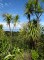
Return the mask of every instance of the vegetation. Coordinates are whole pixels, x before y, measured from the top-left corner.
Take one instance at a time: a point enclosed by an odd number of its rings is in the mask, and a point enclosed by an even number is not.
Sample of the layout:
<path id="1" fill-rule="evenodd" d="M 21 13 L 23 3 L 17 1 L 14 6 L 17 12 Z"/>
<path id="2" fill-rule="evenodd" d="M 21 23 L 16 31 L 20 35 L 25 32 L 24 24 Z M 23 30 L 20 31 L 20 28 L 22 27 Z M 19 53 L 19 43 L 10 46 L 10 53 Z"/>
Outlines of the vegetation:
<path id="1" fill-rule="evenodd" d="M 27 4 L 26 2 L 25 12 L 26 16 L 27 16 L 29 21 L 27 22 L 29 23 L 24 24 L 22 28 L 17 32 L 13 31 L 14 29 L 14 28 L 19 21 L 19 15 L 16 15 L 15 17 L 10 14 L 3 14 L 3 17 L 5 21 L 6 21 L 8 26 L 9 26 L 10 31 L 8 32 L 9 31 L 5 31 L 3 30 L 3 26 L 4 25 L 0 24 L 0 60 L 44 60 L 44 26 L 41 26 L 40 23 L 40 18 L 42 14 L 43 12 L 44 14 L 44 10 L 42 8 L 39 0 L 30 0 L 32 1 L 28 0 Z M 14 24 L 13 25 L 13 29 L 11 31 L 11 24 L 10 23 Z M 31 20 L 32 15 L 34 17 L 35 15 L 35 18 Z M 41 2 L 42 4 L 42 1 Z"/>

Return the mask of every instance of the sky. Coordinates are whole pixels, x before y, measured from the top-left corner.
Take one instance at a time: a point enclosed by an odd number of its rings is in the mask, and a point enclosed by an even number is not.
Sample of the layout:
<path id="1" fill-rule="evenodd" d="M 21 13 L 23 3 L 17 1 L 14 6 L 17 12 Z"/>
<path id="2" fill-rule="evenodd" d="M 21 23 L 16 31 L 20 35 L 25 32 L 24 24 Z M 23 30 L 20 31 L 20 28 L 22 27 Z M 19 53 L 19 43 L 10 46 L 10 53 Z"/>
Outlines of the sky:
<path id="1" fill-rule="evenodd" d="M 10 13 L 10 14 L 14 15 L 18 14 L 20 18 L 19 17 L 20 22 L 17 26 L 17 29 L 21 27 L 21 25 L 19 24 L 26 23 L 28 21 L 25 15 L 24 16 L 25 8 L 25 3 L 29 0 L 0 0 L 0 24 L 3 24 L 4 25 L 4 29 L 8 29 L 6 25 L 6 23 L 7 22 L 3 21 L 3 19 L 2 15 L 6 13 Z M 43 26 L 44 24 L 44 19 L 43 21 L 44 17 L 44 14 L 43 14 L 40 19 L 41 21 L 40 22 Z M 11 26 L 13 26 L 12 23 Z"/>

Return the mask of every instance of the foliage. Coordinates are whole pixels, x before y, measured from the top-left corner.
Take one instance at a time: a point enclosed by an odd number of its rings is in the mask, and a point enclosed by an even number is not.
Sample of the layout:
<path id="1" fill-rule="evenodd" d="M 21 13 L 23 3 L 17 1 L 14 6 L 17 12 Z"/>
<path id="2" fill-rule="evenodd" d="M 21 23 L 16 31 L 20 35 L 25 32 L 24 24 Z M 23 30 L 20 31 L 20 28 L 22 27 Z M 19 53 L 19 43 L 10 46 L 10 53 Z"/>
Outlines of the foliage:
<path id="1" fill-rule="evenodd" d="M 2 23 L 1 25 L 0 23 L 0 29 L 4 28 L 3 27 Z"/>
<path id="2" fill-rule="evenodd" d="M 28 0 L 27 4 L 26 2 L 25 13 L 28 18 L 30 23 L 31 14 L 32 16 L 36 16 L 36 17 L 38 21 L 40 17 L 44 11 L 41 6 L 40 3 L 40 1 L 38 0 L 33 0 L 35 1 L 31 0 L 32 1 Z"/>
<path id="3" fill-rule="evenodd" d="M 8 32 L 9 31 L 5 31 L 3 30 L 3 26 L 4 25 L 0 24 L 0 60 L 44 60 L 44 27 L 39 24 L 39 20 L 43 12 L 43 9 L 42 8 L 39 0 L 33 0 L 35 1 L 31 0 L 32 1 L 28 0 L 27 4 L 26 2 L 26 8 L 25 6 L 26 10 L 25 8 L 25 13 L 27 16 L 29 20 L 29 22 L 25 24 L 23 24 L 21 29 L 17 32 L 16 32 L 12 30 L 11 29 L 10 25 L 12 22 L 13 26 L 13 30 L 14 28 L 17 24 L 19 20 L 19 16 L 17 16 L 19 15 L 13 16 L 10 14 L 5 14 L 3 15 L 4 19 L 7 23 L 9 25 L 10 31 Z M 31 15 L 33 15 L 33 18 L 35 15 L 36 17 L 35 18 L 31 20 L 30 18 L 32 17 Z"/>
<path id="4" fill-rule="evenodd" d="M 37 60 L 37 59 L 39 56 L 38 52 L 34 50 L 31 50 L 32 55 L 32 59 Z"/>

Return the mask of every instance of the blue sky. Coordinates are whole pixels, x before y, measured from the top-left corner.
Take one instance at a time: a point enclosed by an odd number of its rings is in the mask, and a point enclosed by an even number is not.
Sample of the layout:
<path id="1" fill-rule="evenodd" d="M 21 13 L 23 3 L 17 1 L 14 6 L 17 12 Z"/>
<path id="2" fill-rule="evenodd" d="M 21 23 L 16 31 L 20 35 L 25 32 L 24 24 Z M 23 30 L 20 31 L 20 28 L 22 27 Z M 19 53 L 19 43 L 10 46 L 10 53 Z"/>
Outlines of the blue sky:
<path id="1" fill-rule="evenodd" d="M 0 0 L 0 15 L 5 14 L 3 13 L 8 13 L 16 15 L 17 13 L 20 17 L 20 21 L 22 21 L 22 22 L 26 20 L 27 20 L 25 16 L 24 15 L 25 6 L 26 0 Z M 1 16 L 0 18 L 1 22 L 3 20 Z"/>
<path id="2" fill-rule="evenodd" d="M 20 17 L 20 19 L 19 19 L 21 23 L 26 22 L 28 21 L 25 15 L 24 16 L 25 8 L 25 3 L 29 0 L 0 0 L 0 23 L 4 22 L 3 21 L 3 19 L 2 14 L 7 13 L 13 14 L 14 15 L 18 14 Z M 44 24 L 44 14 L 43 14 L 40 19 L 42 24 Z"/>

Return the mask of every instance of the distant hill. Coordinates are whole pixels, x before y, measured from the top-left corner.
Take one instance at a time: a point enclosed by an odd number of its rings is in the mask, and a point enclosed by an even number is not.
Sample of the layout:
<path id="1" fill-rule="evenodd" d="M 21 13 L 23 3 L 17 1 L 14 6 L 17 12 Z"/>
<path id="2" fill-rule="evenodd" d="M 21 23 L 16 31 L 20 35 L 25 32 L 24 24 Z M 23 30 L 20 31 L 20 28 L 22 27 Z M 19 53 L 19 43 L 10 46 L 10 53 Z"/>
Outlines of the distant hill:
<path id="1" fill-rule="evenodd" d="M 11 33 L 10 31 L 5 31 L 5 33 L 8 37 Z M 17 32 L 12 32 L 13 37 L 14 35 L 18 35 L 19 34 L 18 30 Z"/>

